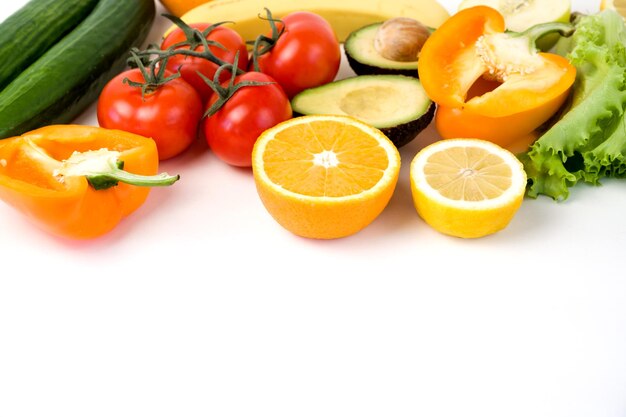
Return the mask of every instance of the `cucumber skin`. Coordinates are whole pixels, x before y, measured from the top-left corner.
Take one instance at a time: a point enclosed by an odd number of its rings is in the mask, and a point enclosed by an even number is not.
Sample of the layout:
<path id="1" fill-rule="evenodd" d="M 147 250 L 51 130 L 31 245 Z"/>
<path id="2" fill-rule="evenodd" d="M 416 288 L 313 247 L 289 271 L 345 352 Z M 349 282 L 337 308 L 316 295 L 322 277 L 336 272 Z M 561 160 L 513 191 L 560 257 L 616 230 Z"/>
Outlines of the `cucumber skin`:
<path id="1" fill-rule="evenodd" d="M 100 0 L 91 14 L 70 33 L 24 71 L 0 93 L 0 139 L 18 135 L 45 125 L 68 123 L 74 119 L 96 100 L 106 83 L 126 67 L 127 54 L 131 47 L 138 46 L 146 39 L 155 17 L 156 11 L 154 0 Z"/>
<path id="2" fill-rule="evenodd" d="M 56 0 L 31 0 L 0 24 L 0 91 L 30 65 L 86 18 L 96 5 L 99 0 L 65 0 L 60 2 Z"/>

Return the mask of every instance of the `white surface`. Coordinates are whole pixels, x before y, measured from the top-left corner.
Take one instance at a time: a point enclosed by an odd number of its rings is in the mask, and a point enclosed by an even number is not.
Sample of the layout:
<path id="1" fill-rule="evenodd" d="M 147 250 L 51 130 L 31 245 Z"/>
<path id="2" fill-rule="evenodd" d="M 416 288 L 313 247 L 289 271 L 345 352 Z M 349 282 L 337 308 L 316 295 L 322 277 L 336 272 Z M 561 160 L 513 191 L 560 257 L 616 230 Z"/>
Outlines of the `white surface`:
<path id="1" fill-rule="evenodd" d="M 409 162 L 420 147 L 436 138 L 432 127 L 401 151 L 403 167 L 398 187 L 388 207 L 371 226 L 351 237 L 331 242 L 301 239 L 282 229 L 267 213 L 258 198 L 250 171 L 225 166 L 200 143 L 178 159 L 161 164 L 164 171 L 182 174 L 181 182 L 168 189 L 155 189 L 144 206 L 109 235 L 91 242 L 74 242 L 50 237 L 27 223 L 18 213 L 0 203 L 0 257 L 4 271 L 0 276 L 0 416 L 201 416 L 232 417 L 269 416 L 588 417 L 626 417 L 626 229 L 624 181 L 604 181 L 603 187 L 576 186 L 567 202 L 556 203 L 549 199 L 526 200 L 511 225 L 499 234 L 477 240 L 460 240 L 440 235 L 422 222 L 412 206 L 408 174 Z M 1 3 L 1 17 L 15 10 L 23 1 Z M 573 2 L 577 10 L 596 10 L 596 1 Z M 156 41 L 166 26 L 160 18 L 149 40 Z M 92 108 L 76 122 L 96 124 Z M 445 1 L 451 11 L 458 2 Z"/>

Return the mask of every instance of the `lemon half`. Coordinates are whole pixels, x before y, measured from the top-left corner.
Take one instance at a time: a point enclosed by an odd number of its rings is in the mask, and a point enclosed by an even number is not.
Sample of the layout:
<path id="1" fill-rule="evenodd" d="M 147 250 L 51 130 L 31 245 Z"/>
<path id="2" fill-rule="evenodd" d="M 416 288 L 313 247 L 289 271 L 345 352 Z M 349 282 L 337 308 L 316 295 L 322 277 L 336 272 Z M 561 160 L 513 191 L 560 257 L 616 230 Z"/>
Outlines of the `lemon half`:
<path id="1" fill-rule="evenodd" d="M 416 210 L 426 223 L 441 233 L 464 238 L 475 238 L 489 235 L 505 228 L 511 221 L 523 201 L 527 179 L 522 163 L 509 151 L 489 141 L 477 139 L 449 139 L 436 142 L 422 149 L 413 159 L 410 169 L 410 176 L 413 199 Z"/>

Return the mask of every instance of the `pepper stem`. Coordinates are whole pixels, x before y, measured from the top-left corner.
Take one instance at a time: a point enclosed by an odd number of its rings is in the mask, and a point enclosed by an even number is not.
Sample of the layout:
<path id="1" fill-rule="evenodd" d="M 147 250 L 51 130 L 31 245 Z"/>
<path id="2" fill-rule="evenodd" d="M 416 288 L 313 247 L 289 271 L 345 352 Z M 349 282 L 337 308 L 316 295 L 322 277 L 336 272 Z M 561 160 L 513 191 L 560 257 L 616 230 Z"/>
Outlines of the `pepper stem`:
<path id="1" fill-rule="evenodd" d="M 170 186 L 180 179 L 180 175 L 173 176 L 166 173 L 162 173 L 150 176 L 135 174 L 121 169 L 122 162 L 120 161 L 116 167 L 107 172 L 86 174 L 86 178 L 91 186 L 96 190 L 106 189 L 116 185 L 120 182 L 136 186 L 148 187 L 165 186 Z"/>
<path id="2" fill-rule="evenodd" d="M 553 22 L 549 22 L 547 23 L 537 24 L 521 32 L 512 33 L 510 37 L 523 37 L 528 38 L 532 50 L 537 52 L 537 48 L 536 44 L 539 39 L 546 35 L 553 33 L 557 33 L 564 37 L 569 37 L 575 32 L 575 28 L 571 23 Z"/>
<path id="3" fill-rule="evenodd" d="M 93 150 L 82 152 L 75 151 L 68 159 L 62 161 L 61 167 L 55 170 L 53 175 L 62 181 L 66 177 L 77 177 L 84 176 L 92 187 L 97 190 L 102 190 L 115 186 L 120 182 L 132 185 L 153 187 L 158 186 L 169 186 L 180 179 L 179 175 L 172 176 L 166 173 L 162 173 L 157 175 L 144 175 L 131 173 L 124 170 L 124 161 L 119 159 L 120 153 L 117 151 L 112 151 L 105 148 L 98 150 Z"/>

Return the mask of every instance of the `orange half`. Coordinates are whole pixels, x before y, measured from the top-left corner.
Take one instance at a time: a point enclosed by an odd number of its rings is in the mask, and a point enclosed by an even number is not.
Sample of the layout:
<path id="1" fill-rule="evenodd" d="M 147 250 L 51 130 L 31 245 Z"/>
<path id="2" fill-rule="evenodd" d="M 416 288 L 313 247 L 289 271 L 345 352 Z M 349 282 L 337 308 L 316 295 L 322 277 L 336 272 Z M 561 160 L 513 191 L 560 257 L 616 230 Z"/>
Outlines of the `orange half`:
<path id="1" fill-rule="evenodd" d="M 286 229 L 299 236 L 322 239 L 340 238 L 356 233 L 368 225 L 381 213 L 388 203 L 396 186 L 400 167 L 400 156 L 396 147 L 380 130 L 349 116 L 311 115 L 290 119 L 264 132 L 256 142 L 252 156 L 252 168 L 258 193 L 264 205 L 273 218 Z"/>

